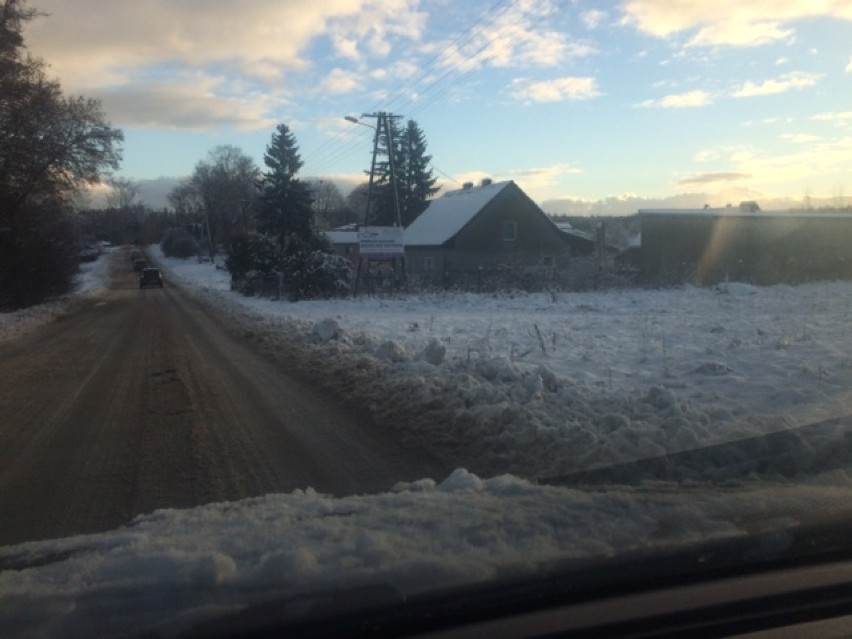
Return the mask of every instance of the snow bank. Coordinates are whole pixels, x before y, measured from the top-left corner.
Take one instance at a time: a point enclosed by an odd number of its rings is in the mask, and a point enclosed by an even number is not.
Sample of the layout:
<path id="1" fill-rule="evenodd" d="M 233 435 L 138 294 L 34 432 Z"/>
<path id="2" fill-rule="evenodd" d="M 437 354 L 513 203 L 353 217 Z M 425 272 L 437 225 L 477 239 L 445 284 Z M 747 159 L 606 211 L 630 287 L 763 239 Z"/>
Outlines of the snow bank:
<path id="1" fill-rule="evenodd" d="M 118 635 L 132 630 L 135 636 L 154 630 L 177 631 L 189 623 L 243 608 L 249 604 L 308 593 L 379 584 L 398 588 L 405 594 L 520 575 L 528 575 L 564 560 L 607 557 L 631 549 L 671 547 L 700 540 L 744 535 L 753 519 L 787 524 L 808 510 L 846 508 L 849 481 L 836 475 L 827 485 L 789 486 L 762 484 L 739 491 L 683 490 L 679 492 L 623 491 L 588 493 L 561 487 L 538 486 L 509 475 L 484 480 L 460 468 L 439 484 L 429 480 L 400 485 L 391 493 L 333 499 L 309 490 L 183 510 L 162 510 L 136 519 L 131 525 L 113 532 L 54 541 L 34 542 L 0 549 L 0 634 L 5 637 L 66 637 Z"/>
<path id="2" fill-rule="evenodd" d="M 49 322 L 65 312 L 75 303 L 103 294 L 109 277 L 110 256 L 113 249 L 108 249 L 95 262 L 80 263 L 80 271 L 75 278 L 75 287 L 73 292 L 60 298 L 47 303 L 8 313 L 0 313 L 0 341 L 17 337 L 39 326 Z"/>

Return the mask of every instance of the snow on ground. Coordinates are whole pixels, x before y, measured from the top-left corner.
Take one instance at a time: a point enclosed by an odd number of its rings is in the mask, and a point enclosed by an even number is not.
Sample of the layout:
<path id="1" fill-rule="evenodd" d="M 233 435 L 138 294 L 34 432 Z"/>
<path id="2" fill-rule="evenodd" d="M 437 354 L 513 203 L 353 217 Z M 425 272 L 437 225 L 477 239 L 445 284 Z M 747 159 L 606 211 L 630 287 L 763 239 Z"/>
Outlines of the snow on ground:
<path id="1" fill-rule="evenodd" d="M 111 249 L 107 249 L 96 261 L 80 263 L 80 272 L 76 275 L 74 291 L 53 301 L 17 311 L 4 313 L 0 312 L 0 341 L 13 338 L 21 335 L 36 327 L 47 323 L 64 313 L 76 302 L 103 294 L 109 275 L 109 268 Z"/>
<path id="2" fill-rule="evenodd" d="M 529 574 L 567 560 L 610 557 L 625 550 L 675 547 L 700 540 L 744 535 L 745 527 L 738 522 L 745 512 L 783 526 L 805 512 L 847 509 L 849 483 L 844 477 L 817 485 L 785 486 L 761 484 L 742 491 L 584 492 L 562 487 L 538 486 L 508 475 L 483 480 L 460 469 L 438 485 L 428 480 L 400 486 L 386 494 L 332 499 L 309 490 L 182 510 L 160 510 L 114 532 L 0 548 L 0 633 L 4 637 L 148 636 L 148 632 L 175 632 L 215 616 L 238 611 L 249 604 L 278 600 L 298 594 L 340 591 L 356 586 L 379 585 L 394 587 L 407 595 L 435 589 Z M 765 550 L 767 559 L 787 547 L 790 539 L 780 534 Z"/>
<path id="3" fill-rule="evenodd" d="M 633 549 L 659 548 L 783 527 L 817 516 L 847 512 L 850 476 L 844 468 L 804 477 L 747 476 L 723 484 L 650 482 L 637 486 L 584 491 L 520 478 L 545 478 L 584 468 L 700 446 L 846 414 L 852 362 L 846 328 L 852 292 L 848 282 L 758 288 L 735 283 L 714 289 L 635 290 L 577 294 L 488 296 L 449 294 L 292 303 L 242 297 L 230 291 L 228 274 L 208 264 L 168 259 L 153 251 L 166 272 L 166 286 L 178 284 L 214 309 L 255 346 L 363 406 L 409 441 L 459 463 L 451 476 L 401 484 L 388 493 L 335 498 L 306 490 L 190 509 L 156 511 L 114 532 L 0 548 L 0 636 L 63 637 L 169 630 L 259 601 L 368 584 L 389 584 L 409 593 L 529 572 L 564 560 L 609 557 Z M 767 553 L 784 548 L 788 538 L 781 534 Z"/>
<path id="4" fill-rule="evenodd" d="M 172 278 L 185 283 L 283 360 L 296 353 L 330 384 L 372 408 L 374 416 L 399 429 L 404 437 L 480 474 L 510 472 L 529 477 L 559 476 L 578 470 L 719 443 L 848 414 L 852 405 L 852 342 L 848 330 L 852 301 L 852 282 L 763 287 L 732 283 L 718 287 L 547 294 L 482 295 L 447 293 L 292 303 L 240 296 L 229 290 L 229 274 L 208 264 L 160 258 Z"/>

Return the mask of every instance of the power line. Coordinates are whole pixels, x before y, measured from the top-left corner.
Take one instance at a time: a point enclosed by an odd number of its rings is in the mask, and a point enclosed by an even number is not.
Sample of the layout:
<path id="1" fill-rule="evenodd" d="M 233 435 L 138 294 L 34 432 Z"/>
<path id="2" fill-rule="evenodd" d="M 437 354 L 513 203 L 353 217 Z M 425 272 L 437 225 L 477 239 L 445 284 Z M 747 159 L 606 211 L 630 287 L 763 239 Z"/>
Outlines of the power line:
<path id="1" fill-rule="evenodd" d="M 425 99 L 418 103 L 410 96 L 397 110 L 409 105 L 415 105 L 414 109 L 408 113 L 407 117 L 412 117 L 425 111 L 471 75 L 484 67 L 494 57 L 482 55 L 494 42 L 488 39 L 464 60 L 456 61 L 449 65 L 440 76 L 428 83 L 418 95 Z M 465 47 L 481 36 L 510 10 L 517 7 L 519 1 L 497 0 L 489 9 L 482 13 L 472 25 L 457 35 L 448 46 L 459 45 L 457 49 L 461 54 Z M 433 69 L 437 68 L 438 62 L 444 55 L 444 50 L 434 55 L 414 78 L 407 81 L 392 91 L 389 98 L 376 104 L 391 105 L 401 97 L 407 89 L 413 90 Z M 318 166 L 324 166 L 350 155 L 363 143 L 363 139 L 355 139 L 333 153 L 325 156 L 315 153 L 312 156 Z M 521 37 L 517 35 L 508 38 L 505 42 L 505 46 L 511 47 L 520 41 Z M 548 16 L 543 12 L 533 24 L 535 26 L 544 21 Z M 473 59 L 473 66 L 468 66 Z M 501 9 L 494 11 L 503 4 Z"/>
<path id="2" fill-rule="evenodd" d="M 494 25 L 498 19 L 514 6 L 516 0 L 497 0 L 488 8 L 471 25 L 454 37 L 449 46 L 453 46 L 464 40 L 458 49 L 462 49 L 465 45 L 484 32 L 486 28 Z M 416 76 L 404 82 L 390 93 L 388 97 L 376 103 L 373 110 L 386 109 L 403 95 L 406 89 L 415 89 L 417 84 L 436 68 L 446 49 L 446 47 L 431 57 Z M 336 140 L 328 140 L 306 157 L 305 163 L 317 164 L 317 169 L 350 154 L 350 150 L 343 149 L 328 156 L 323 157 L 325 150 L 334 144 Z M 461 69 L 462 65 L 456 62 L 447 69 L 438 79 L 433 81 L 422 91 L 421 96 L 425 94 L 442 80 L 452 74 L 454 67 Z M 403 106 L 414 103 L 410 97 Z M 494 11 L 501 5 L 506 5 L 498 11 Z M 352 142 L 346 146 L 355 146 Z"/>

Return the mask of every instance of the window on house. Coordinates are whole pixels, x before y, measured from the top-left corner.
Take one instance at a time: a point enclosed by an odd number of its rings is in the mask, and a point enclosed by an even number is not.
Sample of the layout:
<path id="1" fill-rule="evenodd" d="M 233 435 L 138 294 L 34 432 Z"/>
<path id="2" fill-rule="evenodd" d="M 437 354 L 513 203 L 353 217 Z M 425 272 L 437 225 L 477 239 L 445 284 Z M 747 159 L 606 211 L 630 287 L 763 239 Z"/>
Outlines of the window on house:
<path id="1" fill-rule="evenodd" d="M 502 224 L 502 235 L 503 241 L 511 242 L 516 241 L 517 237 L 517 226 L 516 222 L 512 221 L 504 221 Z"/>
<path id="2" fill-rule="evenodd" d="M 429 272 L 433 271 L 434 265 L 434 258 L 430 256 L 428 256 L 424 258 L 424 270 L 425 272 Z"/>

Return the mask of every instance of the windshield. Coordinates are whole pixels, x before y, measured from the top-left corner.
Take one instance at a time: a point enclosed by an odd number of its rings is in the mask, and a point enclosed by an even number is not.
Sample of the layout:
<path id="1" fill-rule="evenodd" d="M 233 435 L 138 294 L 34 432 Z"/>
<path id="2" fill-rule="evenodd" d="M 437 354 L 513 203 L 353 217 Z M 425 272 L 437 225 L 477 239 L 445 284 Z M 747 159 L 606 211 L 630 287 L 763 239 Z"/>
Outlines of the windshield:
<path id="1" fill-rule="evenodd" d="M 344 592 L 352 610 L 465 587 L 469 591 L 590 569 L 603 584 L 619 584 L 625 557 L 655 557 L 656 577 L 673 573 L 673 553 L 710 544 L 761 540 L 757 551 L 730 544 L 712 557 L 743 568 L 801 551 L 789 531 L 828 521 L 846 525 L 850 482 L 852 203 L 845 192 L 851 167 L 849 9 L 844 3 L 624 2 L 339 2 L 121 3 L 0 0 L 0 636 L 117 636 L 183 632 L 275 602 Z"/>

